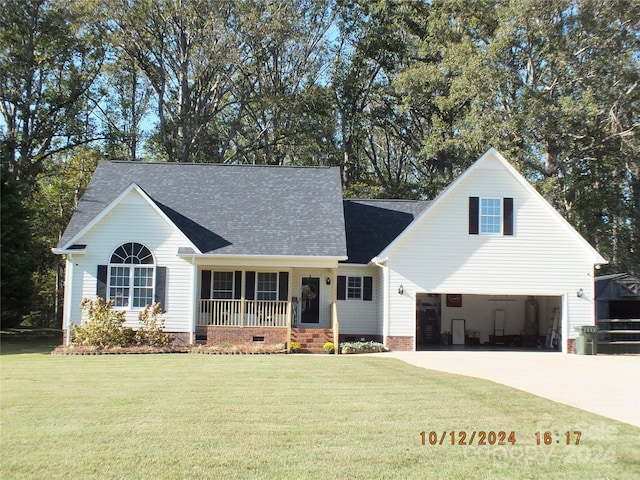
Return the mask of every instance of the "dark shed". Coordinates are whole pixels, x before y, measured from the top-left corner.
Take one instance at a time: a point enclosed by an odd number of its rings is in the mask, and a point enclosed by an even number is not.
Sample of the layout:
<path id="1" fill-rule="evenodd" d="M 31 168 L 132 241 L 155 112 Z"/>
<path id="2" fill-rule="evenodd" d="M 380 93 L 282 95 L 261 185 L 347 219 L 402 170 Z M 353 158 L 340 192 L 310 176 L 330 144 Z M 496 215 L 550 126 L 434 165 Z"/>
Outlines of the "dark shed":
<path id="1" fill-rule="evenodd" d="M 632 275 L 623 273 L 597 277 L 595 283 L 595 296 L 596 320 L 599 328 L 598 351 L 604 353 L 640 353 L 640 280 Z"/>

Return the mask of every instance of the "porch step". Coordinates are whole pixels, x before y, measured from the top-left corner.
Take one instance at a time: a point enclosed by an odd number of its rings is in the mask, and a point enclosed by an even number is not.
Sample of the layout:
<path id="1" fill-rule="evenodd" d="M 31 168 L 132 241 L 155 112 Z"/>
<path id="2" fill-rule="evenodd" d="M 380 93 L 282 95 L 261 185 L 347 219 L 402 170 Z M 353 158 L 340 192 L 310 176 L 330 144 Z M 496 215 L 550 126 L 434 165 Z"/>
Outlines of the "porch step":
<path id="1" fill-rule="evenodd" d="M 326 342 L 333 342 L 333 333 L 332 329 L 314 328 L 293 328 L 291 332 L 291 340 L 300 343 L 301 347 L 300 351 L 304 353 L 325 353 L 323 347 Z"/>

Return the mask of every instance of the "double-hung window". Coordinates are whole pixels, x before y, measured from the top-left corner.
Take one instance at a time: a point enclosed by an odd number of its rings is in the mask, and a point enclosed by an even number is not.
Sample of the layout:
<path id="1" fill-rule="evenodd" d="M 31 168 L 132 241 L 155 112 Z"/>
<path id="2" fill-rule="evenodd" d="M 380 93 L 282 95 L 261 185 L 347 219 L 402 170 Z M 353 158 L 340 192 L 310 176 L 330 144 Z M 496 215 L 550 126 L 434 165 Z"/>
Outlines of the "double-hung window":
<path id="1" fill-rule="evenodd" d="M 234 272 L 227 272 L 213 271 L 212 294 L 212 299 L 234 299 Z"/>
<path id="2" fill-rule="evenodd" d="M 347 276 L 339 275 L 337 278 L 337 300 L 350 300 L 373 301 L 373 277 L 369 276 L 359 276 L 355 275 L 351 276 Z"/>
<path id="3" fill-rule="evenodd" d="M 348 276 L 347 279 L 347 300 L 361 300 L 362 296 L 362 277 Z"/>
<path id="4" fill-rule="evenodd" d="M 514 198 L 510 197 L 498 198 L 493 198 L 469 197 L 469 234 L 474 235 L 496 235 L 513 236 L 515 227 L 514 208 Z"/>
<path id="5" fill-rule="evenodd" d="M 278 300 L 278 273 L 272 273 L 258 272 L 257 277 L 257 289 L 256 287 L 257 300 Z"/>
<path id="6" fill-rule="evenodd" d="M 148 248 L 138 243 L 131 242 L 119 246 L 111 256 L 109 268 L 109 299 L 114 301 L 116 307 L 123 307 L 142 308 L 153 303 L 154 293 L 154 261 L 153 256 Z"/>
<path id="7" fill-rule="evenodd" d="M 480 198 L 480 234 L 498 235 L 502 233 L 502 199 L 490 198 Z"/>

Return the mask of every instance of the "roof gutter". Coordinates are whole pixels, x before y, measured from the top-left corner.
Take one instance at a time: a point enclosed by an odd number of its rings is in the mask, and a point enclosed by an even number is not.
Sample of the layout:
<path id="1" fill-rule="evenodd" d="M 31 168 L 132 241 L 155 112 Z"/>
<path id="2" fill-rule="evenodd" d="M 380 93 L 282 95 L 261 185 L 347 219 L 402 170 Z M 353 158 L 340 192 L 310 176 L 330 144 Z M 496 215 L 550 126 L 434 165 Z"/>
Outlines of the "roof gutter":
<path id="1" fill-rule="evenodd" d="M 344 261 L 349 258 L 346 256 L 323 256 L 301 255 L 254 255 L 214 254 L 201 253 L 201 254 L 193 252 L 194 253 L 178 253 L 177 256 L 181 258 L 200 258 L 223 259 L 229 259 L 233 258 L 244 259 L 267 260 L 281 259 L 296 260 L 321 260 L 340 261 Z"/>

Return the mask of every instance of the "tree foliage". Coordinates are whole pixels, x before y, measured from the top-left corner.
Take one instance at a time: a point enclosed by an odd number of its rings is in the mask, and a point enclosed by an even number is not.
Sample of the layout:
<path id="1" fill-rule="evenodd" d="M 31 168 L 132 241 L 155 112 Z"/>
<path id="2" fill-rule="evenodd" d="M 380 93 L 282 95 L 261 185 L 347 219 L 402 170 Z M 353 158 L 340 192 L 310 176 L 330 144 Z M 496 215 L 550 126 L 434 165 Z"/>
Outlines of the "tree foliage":
<path id="1" fill-rule="evenodd" d="M 401 0 L 0 0 L 0 110 L 0 140 L 3 158 L 3 282 L 12 275 L 26 289 L 16 297 L 34 311 L 54 312 L 59 263 L 50 253 L 98 159 L 340 166 L 346 194 L 365 197 L 432 198 L 492 145 L 505 154 L 535 186 L 611 263 L 604 271 L 640 273 L 640 3 L 594 0 L 434 0 L 430 2 Z M 24 254 L 25 245 L 37 253 L 38 262 L 30 263 Z M 37 296 L 30 300 L 27 285 L 35 283 Z"/>

